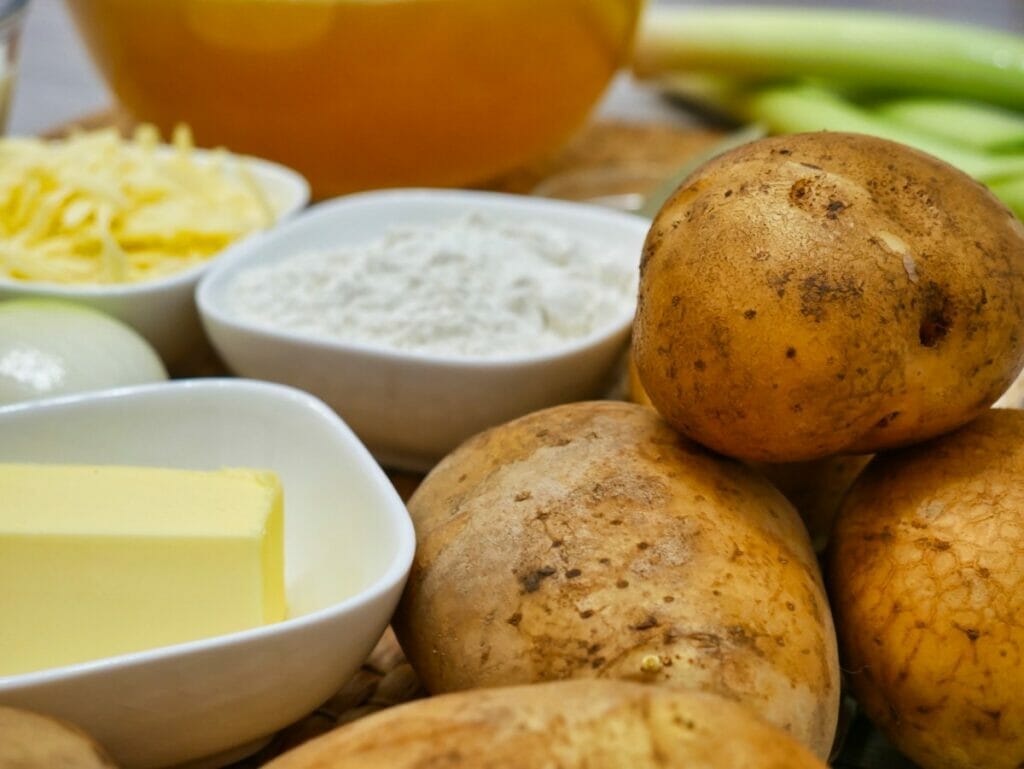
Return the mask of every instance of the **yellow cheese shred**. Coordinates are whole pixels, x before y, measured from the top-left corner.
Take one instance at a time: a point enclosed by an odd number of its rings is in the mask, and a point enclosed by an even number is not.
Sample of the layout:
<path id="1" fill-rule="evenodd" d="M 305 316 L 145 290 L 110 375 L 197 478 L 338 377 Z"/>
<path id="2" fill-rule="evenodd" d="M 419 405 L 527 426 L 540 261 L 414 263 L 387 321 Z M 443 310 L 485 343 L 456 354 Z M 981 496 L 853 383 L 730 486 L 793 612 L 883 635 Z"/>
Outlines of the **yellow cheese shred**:
<path id="1" fill-rule="evenodd" d="M 200 160 L 196 155 L 190 130 L 181 125 L 174 133 L 171 152 L 161 148 L 159 132 L 152 126 L 142 126 L 126 141 L 114 129 L 75 133 L 65 139 L 0 138 L 0 276 L 11 280 L 68 284 L 121 284 L 158 279 L 203 262 L 236 240 L 272 224 L 276 215 L 244 161 L 221 149 Z"/>

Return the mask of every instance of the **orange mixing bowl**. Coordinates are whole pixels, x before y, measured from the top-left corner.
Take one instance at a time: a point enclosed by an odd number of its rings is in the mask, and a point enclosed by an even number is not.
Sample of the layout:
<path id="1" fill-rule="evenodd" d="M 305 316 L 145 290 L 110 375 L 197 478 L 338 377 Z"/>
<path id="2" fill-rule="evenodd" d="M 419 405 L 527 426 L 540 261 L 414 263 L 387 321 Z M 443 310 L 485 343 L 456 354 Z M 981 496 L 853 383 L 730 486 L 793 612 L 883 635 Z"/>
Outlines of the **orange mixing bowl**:
<path id="1" fill-rule="evenodd" d="M 169 131 L 177 121 L 190 123 L 200 145 L 217 145 L 279 161 L 307 175 L 319 197 L 375 187 L 472 184 L 516 166 L 558 146 L 580 125 L 627 54 L 642 0 L 66 0 L 95 59 L 123 105 L 135 116 Z"/>

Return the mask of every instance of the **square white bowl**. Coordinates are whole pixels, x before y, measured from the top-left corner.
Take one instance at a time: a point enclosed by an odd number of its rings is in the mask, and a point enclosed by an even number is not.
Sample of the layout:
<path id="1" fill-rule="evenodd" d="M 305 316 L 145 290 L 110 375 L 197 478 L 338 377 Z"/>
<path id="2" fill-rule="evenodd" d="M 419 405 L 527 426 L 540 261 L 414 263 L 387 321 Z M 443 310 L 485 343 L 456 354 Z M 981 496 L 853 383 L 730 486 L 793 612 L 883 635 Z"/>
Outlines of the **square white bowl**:
<path id="1" fill-rule="evenodd" d="M 80 284 L 59 284 L 30 281 L 17 281 L 0 275 L 0 300 L 29 297 L 41 297 L 68 301 L 88 306 L 106 313 L 130 325 L 151 343 L 165 363 L 172 366 L 187 358 L 194 349 L 205 342 L 196 310 L 194 296 L 198 281 L 219 254 L 203 263 L 160 279 L 135 283 L 103 285 Z M 278 222 L 288 219 L 307 205 L 310 195 L 309 183 L 298 173 L 279 164 L 251 157 L 239 157 L 251 174 L 277 215 Z M 197 149 L 193 151 L 197 163 L 209 162 L 217 156 L 211 151 Z M 174 152 L 172 148 L 163 148 L 164 153 Z"/>
<path id="2" fill-rule="evenodd" d="M 69 720 L 92 734 L 127 768 L 165 767 L 240 750 L 304 716 L 333 694 L 360 666 L 384 631 L 403 588 L 415 547 L 415 536 L 405 508 L 390 482 L 349 429 L 319 400 L 290 388 L 260 382 L 207 379 L 146 385 L 0 408 L 0 462 L 120 464 L 201 469 L 247 466 L 273 469 L 280 475 L 285 495 L 285 576 L 289 618 L 282 622 L 234 634 L 21 675 L 0 677 L 0 704 L 33 710 Z"/>
<path id="3" fill-rule="evenodd" d="M 596 239 L 621 253 L 630 268 L 637 268 L 650 221 L 640 217 L 582 204 L 505 194 L 449 190 L 397 190 L 353 195 L 316 205 L 276 229 L 231 248 L 203 278 L 196 295 L 206 333 L 227 365 L 240 375 L 289 384 L 315 394 L 337 410 L 383 464 L 414 470 L 425 471 L 472 434 L 541 408 L 600 395 L 626 343 L 634 313 L 633 303 L 586 337 L 546 352 L 489 358 L 445 356 L 393 350 L 380 346 L 322 339 L 244 320 L 231 313 L 226 297 L 237 274 L 252 267 L 271 264 L 306 251 L 335 249 L 376 239 L 392 226 L 435 223 L 474 211 L 497 217 L 543 223 Z"/>

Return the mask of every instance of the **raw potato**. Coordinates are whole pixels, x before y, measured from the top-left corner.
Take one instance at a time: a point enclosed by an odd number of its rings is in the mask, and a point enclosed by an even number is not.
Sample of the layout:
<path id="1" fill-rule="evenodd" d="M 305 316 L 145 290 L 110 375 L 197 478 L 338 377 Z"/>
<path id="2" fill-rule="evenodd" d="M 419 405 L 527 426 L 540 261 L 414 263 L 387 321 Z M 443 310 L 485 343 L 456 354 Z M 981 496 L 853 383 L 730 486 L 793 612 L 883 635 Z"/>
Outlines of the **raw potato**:
<path id="1" fill-rule="evenodd" d="M 856 478 L 870 460 L 872 455 L 854 455 L 850 456 L 836 456 L 810 461 L 779 464 L 756 462 L 750 464 L 784 494 L 797 510 L 806 526 L 816 552 L 821 552 L 826 547 L 834 519 L 843 496 Z M 633 359 L 630 355 L 628 366 L 628 387 L 630 400 L 643 405 L 654 407 L 642 386 Z"/>
<path id="2" fill-rule="evenodd" d="M 408 503 L 418 537 L 417 555 L 394 622 L 404 649 L 429 691 L 438 692 L 583 677 L 620 678 L 714 691 L 749 705 L 768 721 L 786 729 L 824 758 L 831 747 L 838 714 L 839 672 L 833 627 L 817 564 L 802 523 L 785 498 L 755 473 L 677 436 L 650 408 L 625 403 L 597 402 L 566 405 L 530 415 L 472 438 L 439 464 Z"/>
<path id="3" fill-rule="evenodd" d="M 427 767 L 486 769 L 746 769 L 826 769 L 824 765 L 787 734 L 760 721 L 744 707 L 712 695 L 610 681 L 572 681 L 450 694 L 389 709 L 331 732 L 273 761 L 266 769 L 423 769 Z"/>
<path id="4" fill-rule="evenodd" d="M 816 552 L 824 551 L 843 497 L 873 455 L 855 455 L 851 456 L 836 456 L 802 462 L 774 464 L 766 463 L 751 463 L 752 467 L 763 475 L 778 489 L 782 492 L 798 511 L 807 528 Z"/>
<path id="5" fill-rule="evenodd" d="M 886 455 L 879 455 L 854 485 L 833 531 L 830 581 L 848 680 L 865 711 L 899 749 L 925 769 L 1016 769 L 1024 764 L 1024 624 L 1024 411 L 992 410 L 965 428 L 927 444 Z"/>
<path id="6" fill-rule="evenodd" d="M 641 380 L 658 411 L 682 433 L 722 453 L 749 460 L 790 463 L 837 454 L 867 453 L 920 441 L 964 424 L 987 409 L 1011 383 L 1024 362 L 1024 226 L 981 185 L 941 161 L 898 144 L 857 134 L 815 133 L 763 139 L 725 154 L 696 170 L 665 205 L 652 225 L 643 254 L 634 347 Z"/>
<path id="7" fill-rule="evenodd" d="M 653 408 L 655 408 L 640 379 L 632 349 L 631 346 L 627 359 L 627 391 L 629 400 L 636 403 Z"/>
<path id="8" fill-rule="evenodd" d="M 92 739 L 78 728 L 49 717 L 18 709 L 0 707 L 0 769 L 112 769 L 115 765 Z"/>

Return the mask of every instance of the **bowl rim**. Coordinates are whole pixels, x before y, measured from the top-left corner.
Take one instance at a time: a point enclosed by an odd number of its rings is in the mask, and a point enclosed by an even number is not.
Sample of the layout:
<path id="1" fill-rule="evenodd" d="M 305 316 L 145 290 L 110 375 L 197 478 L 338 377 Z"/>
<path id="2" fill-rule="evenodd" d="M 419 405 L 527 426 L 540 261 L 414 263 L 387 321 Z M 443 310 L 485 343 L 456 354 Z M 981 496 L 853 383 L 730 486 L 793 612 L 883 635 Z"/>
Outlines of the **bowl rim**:
<path id="1" fill-rule="evenodd" d="M 635 314 L 635 300 L 618 316 L 598 326 L 588 334 L 539 352 L 523 352 L 498 356 L 442 354 L 393 348 L 364 342 L 336 340 L 283 329 L 277 329 L 237 317 L 216 298 L 218 284 L 227 283 L 251 261 L 278 246 L 286 245 L 294 229 L 302 227 L 309 218 L 341 218 L 347 209 L 364 204 L 400 207 L 438 204 L 448 206 L 476 202 L 495 207 L 508 206 L 510 211 L 529 211 L 562 212 L 577 217 L 606 220 L 625 230 L 632 228 L 644 238 L 651 225 L 649 220 L 634 214 L 585 203 L 490 191 L 424 188 L 404 188 L 357 193 L 320 202 L 310 207 L 279 227 L 233 245 L 201 279 L 196 291 L 196 305 L 205 326 L 209 320 L 235 331 L 281 343 L 304 346 L 326 352 L 363 355 L 385 361 L 466 369 L 502 369 L 566 359 L 600 346 L 629 331 Z M 564 229 L 576 230 L 578 226 L 563 224 Z"/>
<path id="2" fill-rule="evenodd" d="M 78 284 L 41 281 L 18 281 L 0 274 L 0 295 L 4 294 L 72 299 L 90 299 L 138 297 L 147 296 L 192 285 L 209 269 L 212 263 L 228 253 L 232 247 L 276 228 L 306 208 L 310 200 L 311 190 L 308 180 L 296 170 L 277 162 L 249 155 L 231 153 L 232 158 L 246 165 L 252 172 L 257 181 L 271 187 L 288 191 L 290 200 L 278 213 L 277 219 L 264 230 L 253 232 L 211 256 L 203 262 L 161 278 L 131 283 L 106 284 L 84 283 Z M 189 150 L 199 162 L 212 161 L 219 153 L 218 149 L 196 148 Z M 161 144 L 156 149 L 159 154 L 172 154 L 177 150 L 173 145 Z M 21 139 L 39 139 L 34 136 L 12 136 L 6 138 Z M 4 23 L 0 17 L 0 27 Z"/>
<path id="3" fill-rule="evenodd" d="M 198 653 L 257 643 L 323 624 L 383 599 L 386 594 L 404 583 L 412 564 L 416 547 L 416 537 L 411 518 L 397 491 L 380 466 L 347 424 L 321 400 L 306 392 L 290 386 L 256 380 L 225 377 L 177 380 L 121 387 L 0 406 L 0 426 L 8 416 L 73 409 L 99 402 L 121 402 L 126 398 L 144 401 L 155 398 L 188 399 L 198 392 L 205 391 L 227 398 L 239 393 L 252 393 L 288 401 L 294 406 L 311 411 L 332 427 L 352 452 L 349 457 L 370 480 L 383 501 L 380 512 L 387 514 L 395 532 L 394 553 L 387 565 L 371 583 L 345 599 L 300 616 L 232 633 L 35 671 L 0 677 L 0 695 L 34 687 L 68 681 L 122 669 L 144 666 Z"/>

